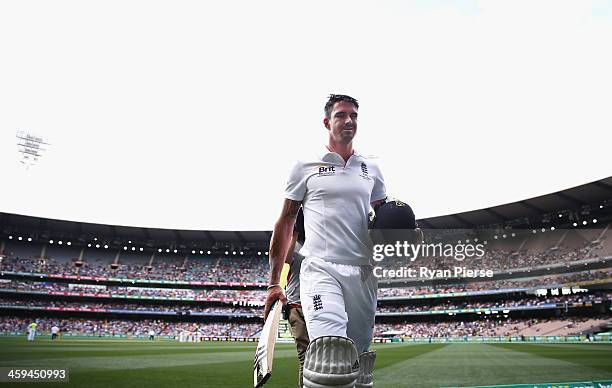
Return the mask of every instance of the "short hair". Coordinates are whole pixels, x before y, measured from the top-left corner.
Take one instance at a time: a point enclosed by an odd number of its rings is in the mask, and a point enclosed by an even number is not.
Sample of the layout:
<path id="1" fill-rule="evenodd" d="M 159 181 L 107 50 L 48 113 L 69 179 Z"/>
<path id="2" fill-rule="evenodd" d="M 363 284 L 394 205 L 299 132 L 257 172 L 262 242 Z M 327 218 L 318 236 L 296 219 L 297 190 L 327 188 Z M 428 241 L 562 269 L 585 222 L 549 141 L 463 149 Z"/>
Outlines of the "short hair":
<path id="1" fill-rule="evenodd" d="M 331 118 L 331 113 L 333 109 L 335 103 L 343 101 L 344 102 L 352 103 L 358 110 L 359 104 L 356 99 L 347 95 L 335 94 L 330 94 L 324 108 L 325 116 L 327 119 Z"/>

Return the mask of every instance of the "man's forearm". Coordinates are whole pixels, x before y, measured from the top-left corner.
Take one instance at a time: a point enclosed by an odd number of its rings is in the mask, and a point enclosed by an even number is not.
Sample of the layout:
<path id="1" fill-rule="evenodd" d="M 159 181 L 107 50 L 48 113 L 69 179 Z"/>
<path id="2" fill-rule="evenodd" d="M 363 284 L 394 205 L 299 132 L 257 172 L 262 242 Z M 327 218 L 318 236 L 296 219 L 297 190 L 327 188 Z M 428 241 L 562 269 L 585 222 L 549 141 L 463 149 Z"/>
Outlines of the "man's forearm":
<path id="1" fill-rule="evenodd" d="M 275 225 L 270 245 L 269 253 L 270 271 L 270 285 L 280 284 L 280 277 L 287 253 L 287 251 L 301 203 L 302 202 L 285 199 L 281 215 Z"/>
<path id="2" fill-rule="evenodd" d="M 270 274 L 270 280 L 269 284 L 280 284 L 280 277 L 287 253 L 287 250 L 290 242 L 295 219 L 287 218 L 289 219 L 281 219 L 276 223 L 271 241 L 269 252 Z"/>

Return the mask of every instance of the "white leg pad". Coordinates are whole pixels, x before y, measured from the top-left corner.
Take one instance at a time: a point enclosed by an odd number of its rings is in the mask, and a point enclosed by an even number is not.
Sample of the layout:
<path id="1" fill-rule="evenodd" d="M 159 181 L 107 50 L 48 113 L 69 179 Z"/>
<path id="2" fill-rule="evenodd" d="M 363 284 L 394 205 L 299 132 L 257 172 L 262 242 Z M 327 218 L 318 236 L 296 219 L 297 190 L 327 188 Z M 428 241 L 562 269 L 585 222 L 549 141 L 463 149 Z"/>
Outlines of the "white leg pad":
<path id="1" fill-rule="evenodd" d="M 373 372 L 376 355 L 376 351 L 370 351 L 359 354 L 359 364 L 360 366 L 359 373 L 355 387 L 358 388 L 373 388 Z"/>
<path id="2" fill-rule="evenodd" d="M 325 388 L 329 387 L 340 388 L 354 388 L 359 372 L 359 363 L 357 350 L 352 340 L 346 337 L 338 336 L 323 336 L 311 341 L 307 349 L 305 359 L 303 371 L 303 379 L 304 387 L 309 388 Z"/>

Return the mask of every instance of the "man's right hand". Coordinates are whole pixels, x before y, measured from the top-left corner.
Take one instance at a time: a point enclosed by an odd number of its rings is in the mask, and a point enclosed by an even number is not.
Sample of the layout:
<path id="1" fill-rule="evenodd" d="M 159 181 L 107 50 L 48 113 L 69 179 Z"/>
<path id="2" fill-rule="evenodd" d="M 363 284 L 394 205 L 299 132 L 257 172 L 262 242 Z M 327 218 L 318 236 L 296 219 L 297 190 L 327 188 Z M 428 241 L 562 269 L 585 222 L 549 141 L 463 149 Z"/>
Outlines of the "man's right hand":
<path id="1" fill-rule="evenodd" d="M 280 300 L 285 305 L 287 301 L 283 288 L 279 286 L 271 288 L 267 291 L 267 296 L 265 304 L 264 313 L 264 320 L 267 319 L 273 304 L 275 301 Z"/>

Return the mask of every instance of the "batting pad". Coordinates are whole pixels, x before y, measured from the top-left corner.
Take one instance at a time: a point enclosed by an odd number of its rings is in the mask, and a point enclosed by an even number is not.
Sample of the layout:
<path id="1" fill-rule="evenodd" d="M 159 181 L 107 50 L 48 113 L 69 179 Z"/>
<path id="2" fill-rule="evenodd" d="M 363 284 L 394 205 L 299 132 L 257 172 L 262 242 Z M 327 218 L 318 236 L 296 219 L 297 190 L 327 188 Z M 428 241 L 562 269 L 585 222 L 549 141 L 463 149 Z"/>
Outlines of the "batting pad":
<path id="1" fill-rule="evenodd" d="M 359 364 L 360 366 L 359 373 L 355 387 L 358 388 L 373 388 L 373 370 L 376 357 L 376 351 L 370 351 L 359 354 Z"/>
<path id="2" fill-rule="evenodd" d="M 350 388 L 354 387 L 359 373 L 359 363 L 357 351 L 353 341 L 348 338 L 340 336 L 322 336 L 310 342 L 306 353 L 303 371 L 303 379 L 304 387 L 309 388 L 325 388 L 329 387 L 340 388 Z"/>

